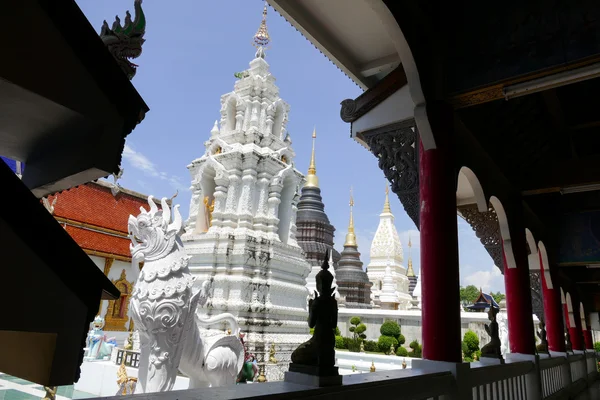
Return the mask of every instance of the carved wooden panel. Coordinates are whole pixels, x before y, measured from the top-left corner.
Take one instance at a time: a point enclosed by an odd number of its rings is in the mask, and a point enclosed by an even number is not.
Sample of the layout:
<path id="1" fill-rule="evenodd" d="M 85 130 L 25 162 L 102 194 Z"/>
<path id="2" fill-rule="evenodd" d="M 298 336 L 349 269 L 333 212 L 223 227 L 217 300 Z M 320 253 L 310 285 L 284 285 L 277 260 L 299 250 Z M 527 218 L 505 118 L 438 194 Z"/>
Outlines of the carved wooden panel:
<path id="1" fill-rule="evenodd" d="M 502 242 L 497 214 L 495 213 L 494 209 L 490 207 L 488 211 L 479 213 L 476 204 L 459 207 L 459 212 L 470 226 L 471 226 L 497 267 L 503 272 L 503 267 Z"/>
<path id="2" fill-rule="evenodd" d="M 120 299 L 109 301 L 109 303 L 105 318 L 105 326 L 104 330 L 109 331 L 126 331 L 125 325 L 129 319 L 128 312 L 129 304 L 133 286 L 126 278 L 125 269 L 123 269 L 120 276 L 119 280 L 113 281 L 114 285 L 118 288 L 121 293 Z"/>
<path id="3" fill-rule="evenodd" d="M 535 315 L 541 320 L 545 320 L 544 316 L 543 301 L 543 296 L 541 284 L 541 278 L 540 271 L 530 271 L 530 282 L 531 292 L 532 310 Z"/>
<path id="4" fill-rule="evenodd" d="M 405 210 L 418 228 L 419 226 L 419 200 L 418 133 L 415 121 L 412 119 L 364 132 L 360 136 L 367 144 L 372 152 L 378 159 L 380 168 L 390 183 L 392 191 L 397 195 Z"/>

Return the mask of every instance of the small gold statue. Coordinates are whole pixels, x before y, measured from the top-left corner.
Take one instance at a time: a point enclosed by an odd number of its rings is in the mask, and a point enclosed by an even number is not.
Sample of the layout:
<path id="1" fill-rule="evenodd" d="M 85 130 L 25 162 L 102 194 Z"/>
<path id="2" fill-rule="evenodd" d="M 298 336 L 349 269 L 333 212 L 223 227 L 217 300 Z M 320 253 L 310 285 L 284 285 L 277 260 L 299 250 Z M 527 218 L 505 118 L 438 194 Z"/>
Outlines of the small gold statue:
<path id="1" fill-rule="evenodd" d="M 116 395 L 118 396 L 123 395 L 127 395 L 134 394 L 135 390 L 136 382 L 137 384 L 138 379 L 134 377 L 129 377 L 125 365 L 125 358 L 124 356 L 122 362 L 117 373 L 117 382 L 119 389 Z"/>
<path id="2" fill-rule="evenodd" d="M 52 387 L 44 386 L 44 389 L 46 393 L 44 398 L 41 400 L 55 400 L 56 398 L 57 387 L 56 386 Z"/>
<path id="3" fill-rule="evenodd" d="M 364 353 L 365 351 L 364 347 L 364 343 L 362 340 L 360 343 L 360 347 L 359 351 L 360 353 Z"/>
<path id="4" fill-rule="evenodd" d="M 401 365 L 402 365 L 402 369 L 406 369 L 407 368 L 407 364 L 405 359 L 403 359 L 403 361 Z"/>
<path id="5" fill-rule="evenodd" d="M 263 365 L 260 369 L 260 374 L 258 378 L 257 377 L 257 382 L 260 383 L 265 383 L 267 381 L 266 377 L 264 373 L 264 367 Z"/>
<path id="6" fill-rule="evenodd" d="M 130 331 L 128 336 L 127 341 L 124 347 L 125 350 L 132 350 L 133 348 L 133 333 L 134 332 Z"/>
<path id="7" fill-rule="evenodd" d="M 276 351 L 275 347 L 275 343 L 272 343 L 270 349 L 269 356 L 269 362 L 273 364 L 275 364 L 279 361 L 275 358 Z"/>
<path id="8" fill-rule="evenodd" d="M 205 196 L 203 201 L 205 206 L 205 212 L 207 224 L 207 229 L 212 226 L 212 215 L 214 210 L 215 204 L 215 199 L 213 198 L 212 202 L 210 202 L 210 198 L 209 196 Z"/>
<path id="9" fill-rule="evenodd" d="M 374 361 L 372 361 L 372 364 L 370 368 L 370 372 L 376 372 L 376 368 L 374 364 Z"/>

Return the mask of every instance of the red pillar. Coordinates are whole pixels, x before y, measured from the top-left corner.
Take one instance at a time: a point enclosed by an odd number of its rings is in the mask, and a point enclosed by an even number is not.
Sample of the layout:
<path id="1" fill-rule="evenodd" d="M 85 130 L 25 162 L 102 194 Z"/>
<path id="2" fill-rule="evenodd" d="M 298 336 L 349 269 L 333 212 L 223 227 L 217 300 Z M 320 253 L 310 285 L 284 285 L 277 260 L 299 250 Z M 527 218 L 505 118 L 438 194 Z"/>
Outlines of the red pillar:
<path id="1" fill-rule="evenodd" d="M 574 293 L 570 293 L 571 301 L 573 309 L 572 315 L 574 320 L 574 326 L 570 326 L 569 329 L 570 336 L 573 348 L 573 350 L 584 350 L 583 332 L 582 330 L 581 319 L 579 309 L 579 299 Z"/>
<path id="2" fill-rule="evenodd" d="M 535 354 L 535 343 L 533 321 L 533 315 L 531 301 L 531 293 L 529 275 L 529 268 L 526 247 L 525 228 L 520 226 L 518 214 L 514 219 L 513 225 L 515 225 L 511 232 L 511 241 L 513 253 L 516 264 L 516 268 L 509 268 L 507 264 L 503 246 L 503 252 L 504 272 L 510 348 L 511 353 L 529 354 L 531 355 Z"/>
<path id="3" fill-rule="evenodd" d="M 586 349 L 594 349 L 594 346 L 591 331 L 589 328 L 584 331 L 584 337 L 585 345 Z"/>
<path id="4" fill-rule="evenodd" d="M 460 301 L 459 292 L 458 240 L 456 214 L 456 188 L 454 170 L 452 145 L 453 127 L 453 114 L 446 104 L 433 104 L 427 106 L 427 113 L 435 137 L 436 149 L 425 150 L 419 140 L 420 216 L 421 270 L 423 359 L 461 363 L 462 359 L 461 355 L 460 312 L 458 305 Z"/>
<path id="5" fill-rule="evenodd" d="M 566 350 L 565 346 L 564 331 L 560 293 L 560 289 L 557 285 L 556 279 L 553 279 L 553 288 L 549 290 L 545 275 L 545 271 L 550 272 L 550 267 L 543 264 L 541 252 L 539 252 L 543 295 L 544 309 L 545 323 L 547 334 L 547 338 L 549 350 L 557 352 L 565 352 Z"/>

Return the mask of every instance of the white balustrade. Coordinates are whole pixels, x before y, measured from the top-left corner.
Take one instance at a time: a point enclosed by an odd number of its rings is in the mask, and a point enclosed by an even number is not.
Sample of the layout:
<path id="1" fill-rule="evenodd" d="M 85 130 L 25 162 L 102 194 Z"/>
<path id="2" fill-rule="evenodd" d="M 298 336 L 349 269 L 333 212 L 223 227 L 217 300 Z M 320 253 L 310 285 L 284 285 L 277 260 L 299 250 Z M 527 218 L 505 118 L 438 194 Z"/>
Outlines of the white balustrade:
<path id="1" fill-rule="evenodd" d="M 520 362 L 510 363 L 499 365 L 476 366 L 469 371 L 468 376 L 468 380 L 472 390 L 472 400 L 494 400 L 499 399 L 522 400 L 529 400 L 528 392 L 528 384 L 530 383 L 527 375 L 535 371 L 533 362 L 529 361 L 524 361 Z"/>
<path id="2" fill-rule="evenodd" d="M 542 387 L 542 398 L 545 399 L 553 397 L 554 398 L 559 398 L 564 395 L 567 395 L 571 382 L 570 365 L 566 357 L 555 357 L 553 358 L 547 358 L 540 360 L 540 371 Z"/>
<path id="3" fill-rule="evenodd" d="M 597 360 L 596 353 L 594 352 L 588 352 L 584 355 L 586 355 L 587 378 L 588 382 L 591 382 L 596 379 L 598 373 L 597 366 Z"/>

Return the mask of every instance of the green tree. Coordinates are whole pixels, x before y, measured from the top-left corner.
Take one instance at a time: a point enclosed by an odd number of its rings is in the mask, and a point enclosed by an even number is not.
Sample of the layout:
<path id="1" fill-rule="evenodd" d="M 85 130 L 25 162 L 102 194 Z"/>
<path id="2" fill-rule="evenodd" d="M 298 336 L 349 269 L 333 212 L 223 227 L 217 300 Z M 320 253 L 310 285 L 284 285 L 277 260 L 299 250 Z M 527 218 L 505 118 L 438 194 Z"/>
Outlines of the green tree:
<path id="1" fill-rule="evenodd" d="M 460 298 L 461 302 L 467 303 L 471 304 L 475 302 L 475 301 L 479 295 L 480 291 L 476 286 L 472 285 L 469 285 L 465 287 L 460 287 Z"/>
<path id="2" fill-rule="evenodd" d="M 469 330 L 465 333 L 462 344 L 462 348 L 465 359 L 465 361 L 472 360 L 474 355 L 479 349 L 479 338 L 475 332 Z"/>
<path id="3" fill-rule="evenodd" d="M 350 324 L 352 325 L 349 329 L 353 334 L 353 338 L 356 342 L 360 339 L 364 340 L 365 338 L 366 340 L 366 335 L 363 333 L 365 332 L 367 328 L 365 324 L 361 323 L 360 317 L 354 317 L 350 318 Z"/>
<path id="4" fill-rule="evenodd" d="M 499 292 L 495 293 L 491 292 L 490 294 L 498 304 L 506 297 L 505 294 L 502 293 L 498 291 Z"/>
<path id="5" fill-rule="evenodd" d="M 422 357 L 422 347 L 418 342 L 416 339 L 409 344 L 409 347 L 413 350 L 408 353 L 409 358 L 410 357 L 418 358 Z"/>

